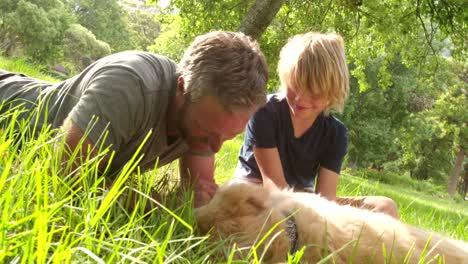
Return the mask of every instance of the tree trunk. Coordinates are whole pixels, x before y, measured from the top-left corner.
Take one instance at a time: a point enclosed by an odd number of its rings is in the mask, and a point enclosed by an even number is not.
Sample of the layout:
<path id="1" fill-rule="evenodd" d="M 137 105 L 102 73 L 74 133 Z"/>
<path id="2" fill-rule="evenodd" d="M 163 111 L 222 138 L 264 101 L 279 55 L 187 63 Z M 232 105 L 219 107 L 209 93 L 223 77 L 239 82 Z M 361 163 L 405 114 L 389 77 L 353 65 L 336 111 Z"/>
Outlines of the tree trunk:
<path id="1" fill-rule="evenodd" d="M 468 164 L 465 164 L 464 173 L 463 181 L 462 183 L 461 190 L 461 194 L 463 199 L 467 200 L 468 184 Z"/>
<path id="2" fill-rule="evenodd" d="M 285 0 L 256 0 L 242 21 L 239 30 L 247 35 L 251 36 L 253 38 L 258 40 L 272 21 L 283 4 Z"/>
<path id="3" fill-rule="evenodd" d="M 449 195 L 453 198 L 455 194 L 460 174 L 463 165 L 464 157 L 464 151 L 463 147 L 460 147 L 455 162 L 449 181 L 448 186 L 448 191 Z"/>

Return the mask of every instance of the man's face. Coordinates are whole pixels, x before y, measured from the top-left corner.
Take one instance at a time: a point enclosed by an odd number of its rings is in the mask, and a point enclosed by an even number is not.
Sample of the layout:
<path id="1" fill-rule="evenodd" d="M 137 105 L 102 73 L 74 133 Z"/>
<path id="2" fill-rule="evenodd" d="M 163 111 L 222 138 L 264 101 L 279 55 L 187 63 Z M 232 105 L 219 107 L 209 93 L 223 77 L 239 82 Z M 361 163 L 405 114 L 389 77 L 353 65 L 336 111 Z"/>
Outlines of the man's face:
<path id="1" fill-rule="evenodd" d="M 218 152 L 224 141 L 234 138 L 238 134 L 242 133 L 249 119 L 255 111 L 254 107 L 251 109 L 232 113 L 225 110 L 215 97 L 211 96 L 205 96 L 196 102 L 191 103 L 187 103 L 182 111 L 182 116 L 179 122 L 178 126 L 183 136 L 191 149 L 196 151 L 205 152 Z"/>

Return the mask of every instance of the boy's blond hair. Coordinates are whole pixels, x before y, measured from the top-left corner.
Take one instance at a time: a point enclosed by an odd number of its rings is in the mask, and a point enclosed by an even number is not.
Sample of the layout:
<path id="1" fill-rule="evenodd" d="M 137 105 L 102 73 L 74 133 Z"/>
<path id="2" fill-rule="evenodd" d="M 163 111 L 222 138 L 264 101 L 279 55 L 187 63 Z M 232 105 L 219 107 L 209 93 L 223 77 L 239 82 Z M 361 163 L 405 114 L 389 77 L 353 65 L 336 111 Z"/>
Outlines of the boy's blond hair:
<path id="1" fill-rule="evenodd" d="M 313 32 L 297 35 L 290 39 L 286 45 L 282 48 L 278 65 L 278 71 L 281 83 L 281 89 L 284 91 L 288 88 L 303 94 L 324 96 L 329 100 L 329 104 L 324 111 L 327 115 L 332 108 L 339 112 L 343 111 L 345 101 L 349 91 L 349 75 L 344 48 L 344 42 L 341 36 L 333 33 L 329 34 L 324 34 Z"/>

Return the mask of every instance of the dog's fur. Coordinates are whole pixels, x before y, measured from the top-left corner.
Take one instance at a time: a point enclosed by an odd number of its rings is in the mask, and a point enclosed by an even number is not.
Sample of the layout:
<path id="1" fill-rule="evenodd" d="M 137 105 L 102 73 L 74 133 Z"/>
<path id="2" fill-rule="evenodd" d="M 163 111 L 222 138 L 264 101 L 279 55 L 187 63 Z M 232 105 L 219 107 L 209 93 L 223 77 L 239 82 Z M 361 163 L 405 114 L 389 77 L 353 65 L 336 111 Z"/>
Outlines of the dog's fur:
<path id="1" fill-rule="evenodd" d="M 268 231 L 274 230 L 258 249 L 260 254 L 264 253 L 263 262 L 282 262 L 286 261 L 292 240 L 285 230 L 286 224 L 285 218 L 290 214 L 296 225 L 299 249 L 305 246 L 305 251 L 301 261 L 315 263 L 328 256 L 331 263 L 418 263 L 422 258 L 424 263 L 439 257 L 446 263 L 468 264 L 468 244 L 464 242 L 453 240 L 432 232 L 425 231 L 403 223 L 381 213 L 374 213 L 349 206 L 342 206 L 313 194 L 285 191 L 269 192 L 258 184 L 236 183 L 222 186 L 208 205 L 199 208 L 195 211 L 196 221 L 201 232 L 206 233 L 211 230 L 222 239 L 231 238 L 240 247 L 249 248 L 260 240 Z"/>

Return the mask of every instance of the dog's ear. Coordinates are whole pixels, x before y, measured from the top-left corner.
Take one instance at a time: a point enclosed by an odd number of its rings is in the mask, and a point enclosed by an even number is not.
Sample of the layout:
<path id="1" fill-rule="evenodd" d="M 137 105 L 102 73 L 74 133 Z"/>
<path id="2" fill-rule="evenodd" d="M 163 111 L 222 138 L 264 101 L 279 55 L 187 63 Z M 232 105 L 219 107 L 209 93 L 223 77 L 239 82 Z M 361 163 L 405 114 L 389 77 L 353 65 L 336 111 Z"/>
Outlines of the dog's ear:
<path id="1" fill-rule="evenodd" d="M 240 207 L 239 210 L 240 215 L 258 215 L 263 212 L 266 207 L 265 205 L 265 201 L 260 200 L 258 196 L 251 196 L 253 197 L 248 197 L 245 201 L 245 206 Z"/>
<path id="2" fill-rule="evenodd" d="M 248 214 L 253 214 L 253 211 L 258 211 L 264 208 L 267 196 L 266 190 L 260 185 L 247 183 L 240 183 L 229 183 L 222 186 L 215 195 L 212 201 L 213 206 L 217 203 L 216 207 L 222 209 L 225 213 L 234 217 L 240 216 Z"/>
<path id="3" fill-rule="evenodd" d="M 222 186 L 216 193 L 212 200 L 206 205 L 195 209 L 195 218 L 200 231 L 203 233 L 207 233 L 212 228 L 218 229 L 224 226 L 223 228 L 231 226 L 238 226 L 238 222 L 239 217 L 253 216 L 257 216 L 266 212 L 267 205 L 267 201 L 269 193 L 262 186 L 251 184 L 227 184 L 229 185 Z"/>
<path id="4" fill-rule="evenodd" d="M 239 208 L 237 214 L 242 215 L 257 215 L 263 212 L 266 208 L 266 204 L 268 197 L 268 192 L 262 186 L 258 185 L 250 184 L 246 184 L 240 191 L 241 195 L 241 199 L 239 200 L 242 204 L 235 205 Z"/>
<path id="5" fill-rule="evenodd" d="M 203 206 L 195 209 L 194 212 L 196 223 L 200 232 L 203 234 L 206 234 L 212 228 L 214 219 L 213 216 L 212 212 L 210 212 L 210 208 L 207 206 Z"/>
<path id="6" fill-rule="evenodd" d="M 235 206 L 238 201 L 235 196 L 231 194 L 231 190 L 223 186 L 217 190 L 214 196 L 208 204 L 199 207 L 194 210 L 194 214 L 197 225 L 201 233 L 205 234 L 219 222 L 218 218 L 222 218 L 226 215 L 232 216 L 230 212 Z"/>
<path id="7" fill-rule="evenodd" d="M 247 196 L 246 202 L 259 211 L 265 209 L 266 205 L 265 204 L 266 200 L 266 196 L 261 194 L 264 194 L 262 193 L 255 193 L 255 194 L 248 197 Z"/>

